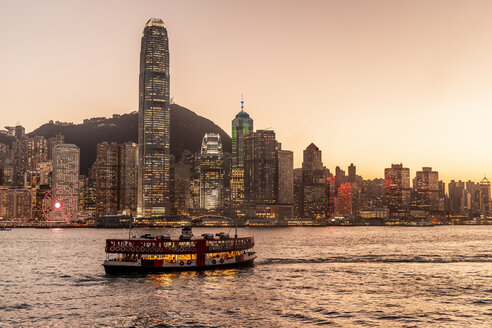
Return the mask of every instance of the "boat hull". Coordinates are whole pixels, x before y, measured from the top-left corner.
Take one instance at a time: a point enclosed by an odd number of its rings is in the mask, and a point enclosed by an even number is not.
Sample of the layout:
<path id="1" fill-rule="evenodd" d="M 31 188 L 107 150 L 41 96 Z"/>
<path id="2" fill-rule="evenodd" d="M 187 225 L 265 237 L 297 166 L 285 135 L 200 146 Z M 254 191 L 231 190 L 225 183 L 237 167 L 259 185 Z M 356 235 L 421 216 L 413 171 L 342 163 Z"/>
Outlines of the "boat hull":
<path id="1" fill-rule="evenodd" d="M 109 264 L 105 263 L 103 265 L 107 274 L 136 274 L 159 273 L 173 272 L 190 271 L 196 271 L 217 270 L 235 268 L 246 267 L 250 267 L 254 266 L 254 258 L 239 262 L 229 263 L 210 265 L 198 266 L 194 265 L 190 266 L 168 267 L 149 267 L 137 265 L 131 266 Z"/>

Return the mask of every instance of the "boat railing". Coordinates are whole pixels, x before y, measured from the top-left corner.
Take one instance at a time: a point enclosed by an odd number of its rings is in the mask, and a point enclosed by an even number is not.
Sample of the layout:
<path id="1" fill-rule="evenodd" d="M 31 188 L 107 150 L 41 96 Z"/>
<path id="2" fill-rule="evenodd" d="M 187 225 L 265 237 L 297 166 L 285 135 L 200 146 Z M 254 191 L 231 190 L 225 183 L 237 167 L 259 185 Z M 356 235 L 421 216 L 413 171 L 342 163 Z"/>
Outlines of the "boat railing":
<path id="1" fill-rule="evenodd" d="M 109 239 L 106 240 L 106 253 L 146 253 L 150 254 L 157 253 L 170 253 L 181 254 L 202 252 L 211 252 L 230 251 L 248 249 L 254 247 L 254 242 L 252 237 L 242 237 L 244 238 L 213 240 L 198 240 L 176 241 L 159 240 Z"/>

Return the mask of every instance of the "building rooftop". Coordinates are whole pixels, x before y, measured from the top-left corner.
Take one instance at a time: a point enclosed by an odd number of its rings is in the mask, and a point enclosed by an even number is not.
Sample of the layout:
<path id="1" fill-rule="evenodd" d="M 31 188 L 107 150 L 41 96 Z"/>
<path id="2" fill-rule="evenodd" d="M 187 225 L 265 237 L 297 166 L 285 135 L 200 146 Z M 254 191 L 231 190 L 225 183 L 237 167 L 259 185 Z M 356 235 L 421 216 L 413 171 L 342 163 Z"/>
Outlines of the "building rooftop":
<path id="1" fill-rule="evenodd" d="M 78 148 L 76 149 L 80 148 L 76 145 L 75 144 L 61 143 L 62 144 L 58 144 L 54 147 L 57 148 Z"/>
<path id="2" fill-rule="evenodd" d="M 248 113 L 244 111 L 240 111 L 236 116 L 236 118 L 241 118 L 250 119 L 250 117 Z"/>
<path id="3" fill-rule="evenodd" d="M 315 143 L 311 143 L 306 149 L 306 150 L 315 151 L 319 151 L 319 148 L 315 145 L 313 144 Z"/>
<path id="4" fill-rule="evenodd" d="M 151 26 L 166 27 L 162 19 L 154 18 L 150 18 L 152 19 L 149 19 L 145 26 L 147 27 Z"/>

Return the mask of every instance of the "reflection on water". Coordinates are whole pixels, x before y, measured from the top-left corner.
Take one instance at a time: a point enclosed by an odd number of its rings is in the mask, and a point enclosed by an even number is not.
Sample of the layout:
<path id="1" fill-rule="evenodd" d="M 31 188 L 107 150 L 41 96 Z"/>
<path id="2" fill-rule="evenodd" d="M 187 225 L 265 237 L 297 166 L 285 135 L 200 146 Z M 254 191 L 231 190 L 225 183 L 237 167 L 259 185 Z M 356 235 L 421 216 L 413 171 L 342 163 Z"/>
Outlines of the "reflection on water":
<path id="1" fill-rule="evenodd" d="M 195 271 L 174 272 L 158 274 L 151 274 L 145 275 L 151 279 L 150 283 L 159 285 L 168 286 L 173 284 L 179 279 L 189 280 L 191 282 L 196 282 L 201 280 L 199 279 L 205 279 L 208 281 L 217 281 L 223 283 L 229 280 L 236 280 L 239 270 L 246 270 L 244 269 L 227 269 L 225 270 Z M 131 279 L 131 275 L 127 277 Z"/>
<path id="2" fill-rule="evenodd" d="M 256 243 L 257 263 L 253 268 L 129 276 L 106 276 L 102 267 L 105 238 L 125 238 L 128 232 L 124 230 L 65 229 L 57 232 L 38 229 L 15 229 L 2 235 L 0 246 L 2 250 L 0 309 L 0 326 L 143 327 L 260 327 L 370 326 L 414 327 L 429 326 L 456 327 L 489 327 L 492 320 L 492 226 L 466 227 L 404 228 L 376 227 L 244 229 L 239 234 L 254 234 Z M 209 229 L 196 229 L 195 236 L 205 232 L 216 232 Z"/>

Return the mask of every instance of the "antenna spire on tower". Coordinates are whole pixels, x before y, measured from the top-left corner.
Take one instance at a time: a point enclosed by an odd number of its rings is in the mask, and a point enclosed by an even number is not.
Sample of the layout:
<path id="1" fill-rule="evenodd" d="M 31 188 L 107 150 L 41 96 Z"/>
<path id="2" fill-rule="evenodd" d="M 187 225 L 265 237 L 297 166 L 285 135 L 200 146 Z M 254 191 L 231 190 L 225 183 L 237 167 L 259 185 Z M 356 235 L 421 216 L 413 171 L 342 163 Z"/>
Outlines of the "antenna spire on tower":
<path id="1" fill-rule="evenodd" d="M 242 112 L 244 108 L 244 104 L 243 95 L 242 93 L 241 100 L 241 112 Z"/>

